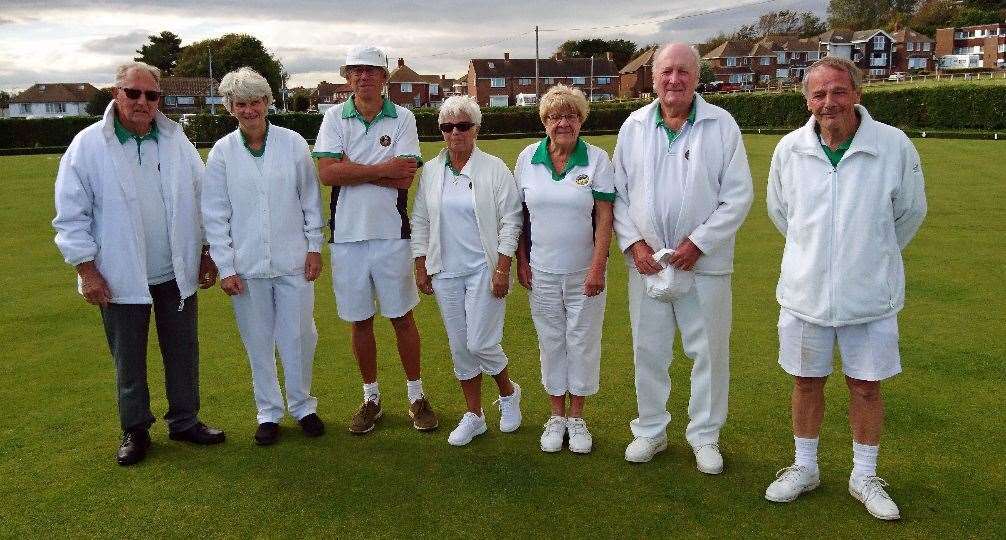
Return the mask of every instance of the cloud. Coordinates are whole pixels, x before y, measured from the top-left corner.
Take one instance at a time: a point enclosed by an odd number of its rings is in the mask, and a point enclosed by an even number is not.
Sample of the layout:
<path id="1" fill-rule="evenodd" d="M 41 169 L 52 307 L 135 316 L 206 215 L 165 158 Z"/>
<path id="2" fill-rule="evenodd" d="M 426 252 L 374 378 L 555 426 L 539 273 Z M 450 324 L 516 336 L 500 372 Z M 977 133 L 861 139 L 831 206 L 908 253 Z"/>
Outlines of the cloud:
<path id="1" fill-rule="evenodd" d="M 82 48 L 86 51 L 101 54 L 121 56 L 122 55 L 131 55 L 145 43 L 151 33 L 145 30 L 136 30 L 125 34 L 119 35 L 87 41 L 82 44 Z"/>
<path id="2" fill-rule="evenodd" d="M 14 24 L 17 22 L 13 19 L 4 17 L 0 17 L 0 25 Z"/>

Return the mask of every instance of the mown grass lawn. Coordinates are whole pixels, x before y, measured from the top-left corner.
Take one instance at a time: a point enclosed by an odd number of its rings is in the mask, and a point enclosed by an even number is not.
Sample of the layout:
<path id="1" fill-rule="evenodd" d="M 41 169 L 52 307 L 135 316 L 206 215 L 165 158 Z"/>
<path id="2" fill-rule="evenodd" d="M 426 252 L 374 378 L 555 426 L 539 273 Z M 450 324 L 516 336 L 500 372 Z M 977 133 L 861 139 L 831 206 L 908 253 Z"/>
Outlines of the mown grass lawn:
<path id="1" fill-rule="evenodd" d="M 153 426 L 154 446 L 145 463 L 131 468 L 118 467 L 112 459 L 119 440 L 113 370 L 96 311 L 74 293 L 73 275 L 52 244 L 52 186 L 59 155 L 0 158 L 0 172 L 6 195 L 0 203 L 2 269 L 0 379 L 4 392 L 0 431 L 0 536 L 122 536 L 555 537 L 777 536 L 874 537 L 1003 537 L 1004 454 L 1004 284 L 1006 280 L 1004 143 L 917 139 L 927 178 L 930 216 L 905 254 L 908 276 L 907 307 L 900 316 L 903 373 L 885 385 L 887 424 L 879 467 L 903 513 L 900 523 L 879 523 L 847 494 L 846 481 L 852 463 L 846 412 L 847 393 L 840 376 L 829 382 L 821 447 L 822 487 L 794 503 L 776 506 L 761 497 L 776 470 L 792 462 L 788 378 L 777 366 L 775 286 L 783 241 L 765 215 L 764 183 L 776 136 L 746 136 L 757 199 L 737 241 L 730 417 L 721 438 L 727 471 L 715 478 L 697 472 L 683 436 L 690 362 L 677 354 L 672 370 L 670 448 L 648 465 L 629 465 L 622 457 L 635 407 L 625 285 L 626 268 L 618 256 L 611 258 L 600 393 L 588 401 L 586 414 L 596 442 L 590 456 L 544 455 L 537 445 L 548 409 L 539 381 L 536 341 L 523 289 L 510 294 L 503 346 L 511 357 L 511 373 L 525 390 L 523 427 L 515 435 L 498 433 L 491 385 L 485 386 L 490 432 L 465 448 L 449 447 L 445 437 L 463 411 L 463 399 L 451 371 L 447 341 L 434 301 L 426 296 L 416 312 L 423 338 L 424 382 L 442 423 L 435 434 L 415 433 L 407 419 L 404 382 L 387 321 L 377 325 L 385 418 L 376 433 L 357 438 L 346 433 L 347 418 L 361 398 L 360 381 L 348 345 L 346 326 L 336 318 L 327 269 L 316 290 L 316 318 L 321 336 L 315 364 L 314 392 L 330 431 L 321 439 L 306 439 L 288 419 L 279 445 L 263 448 L 252 445 L 255 422 L 249 371 L 228 301 L 218 288 L 200 293 L 202 419 L 227 431 L 228 443 L 207 449 L 167 441 L 163 420 Z M 162 416 L 166 407 L 156 344 L 149 360 L 154 413 Z M 511 162 L 530 139 L 483 142 L 480 147 Z M 599 136 L 592 141 L 610 150 L 615 138 Z M 422 153 L 430 158 L 441 145 L 428 143 Z"/>

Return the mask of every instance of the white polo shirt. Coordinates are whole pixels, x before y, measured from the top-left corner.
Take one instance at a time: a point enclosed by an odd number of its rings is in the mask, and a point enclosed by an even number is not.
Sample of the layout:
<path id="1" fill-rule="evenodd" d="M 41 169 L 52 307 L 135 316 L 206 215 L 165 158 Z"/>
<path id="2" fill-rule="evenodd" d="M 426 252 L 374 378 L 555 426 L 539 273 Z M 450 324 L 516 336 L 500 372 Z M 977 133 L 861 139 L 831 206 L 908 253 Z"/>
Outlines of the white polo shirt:
<path id="1" fill-rule="evenodd" d="M 657 235 L 663 240 L 664 245 L 672 249 L 677 247 L 691 231 L 677 231 L 677 224 L 681 213 L 685 187 L 684 183 L 691 160 L 689 140 L 695 119 L 695 101 L 687 121 L 676 131 L 669 128 L 662 117 L 660 107 L 655 107 L 656 117 L 653 129 L 659 132 L 656 136 L 651 138 L 656 162 L 654 169 L 658 177 L 654 181 L 654 190 L 655 226 Z"/>
<path id="2" fill-rule="evenodd" d="M 613 167 L 606 151 L 579 139 L 562 172 L 556 170 L 548 153 L 549 137 L 531 145 L 521 152 L 515 166 L 515 176 L 523 201 L 529 211 L 531 236 L 530 265 L 537 270 L 551 273 L 564 274 L 583 271 L 589 268 L 593 253 L 594 241 L 593 209 L 595 200 L 613 202 L 615 198 Z"/>
<path id="3" fill-rule="evenodd" d="M 312 154 L 316 158 L 337 158 L 347 157 L 354 163 L 372 165 L 397 156 L 414 156 L 422 165 L 415 118 L 412 112 L 384 98 L 383 107 L 371 121 L 367 122 L 358 112 L 352 97 L 326 111 Z M 349 186 L 333 186 L 330 206 L 331 216 L 329 221 L 333 243 L 353 242 L 374 239 L 409 239 L 411 232 L 407 211 L 408 190 L 376 186 L 368 182 Z"/>
<path id="4" fill-rule="evenodd" d="M 486 255 L 481 240 L 474 207 L 473 181 L 470 175 L 470 165 L 466 164 L 461 171 L 455 171 L 447 158 L 443 176 L 440 209 L 440 235 L 442 258 L 442 270 L 435 276 L 442 278 L 466 276 L 486 268 Z"/>

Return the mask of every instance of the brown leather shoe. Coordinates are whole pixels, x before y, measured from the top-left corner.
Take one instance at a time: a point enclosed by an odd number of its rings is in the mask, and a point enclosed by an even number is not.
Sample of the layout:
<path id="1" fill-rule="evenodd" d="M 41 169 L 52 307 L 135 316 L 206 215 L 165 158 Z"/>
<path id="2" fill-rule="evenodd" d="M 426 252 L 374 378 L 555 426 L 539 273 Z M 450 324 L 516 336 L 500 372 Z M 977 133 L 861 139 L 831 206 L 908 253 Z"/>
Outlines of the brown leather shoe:
<path id="1" fill-rule="evenodd" d="M 377 420 L 383 415 L 383 411 L 379 403 L 367 400 L 361 405 L 352 416 L 349 431 L 354 434 L 364 434 L 373 430 L 376 425 Z"/>
<path id="2" fill-rule="evenodd" d="M 432 431 L 438 428 L 438 420 L 425 395 L 411 404 L 409 408 L 409 414 L 413 421 L 414 428 L 420 431 Z"/>

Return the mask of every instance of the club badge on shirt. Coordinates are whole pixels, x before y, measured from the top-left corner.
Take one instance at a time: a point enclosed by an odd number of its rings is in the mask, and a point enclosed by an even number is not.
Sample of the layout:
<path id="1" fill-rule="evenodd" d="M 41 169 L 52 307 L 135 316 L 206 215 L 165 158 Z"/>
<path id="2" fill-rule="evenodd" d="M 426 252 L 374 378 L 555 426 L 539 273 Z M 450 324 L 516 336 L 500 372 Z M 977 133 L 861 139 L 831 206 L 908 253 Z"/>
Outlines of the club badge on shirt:
<path id="1" fill-rule="evenodd" d="M 380 144 L 385 147 L 387 147 L 391 145 L 391 137 L 388 135 L 383 135 L 379 140 Z"/>
<path id="2" fill-rule="evenodd" d="M 581 174 L 575 179 L 575 183 L 579 186 L 586 186 L 590 184 L 590 178 L 585 174 Z"/>

